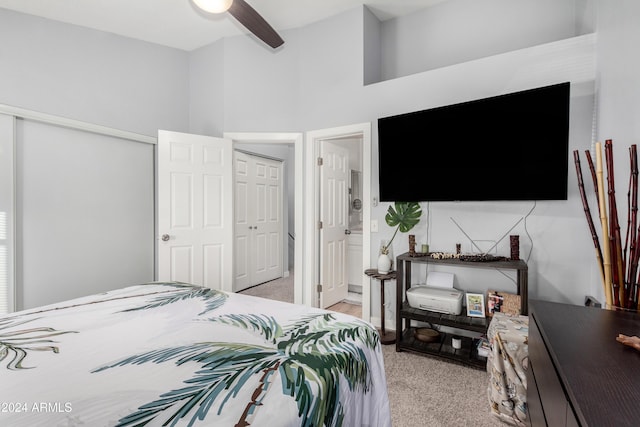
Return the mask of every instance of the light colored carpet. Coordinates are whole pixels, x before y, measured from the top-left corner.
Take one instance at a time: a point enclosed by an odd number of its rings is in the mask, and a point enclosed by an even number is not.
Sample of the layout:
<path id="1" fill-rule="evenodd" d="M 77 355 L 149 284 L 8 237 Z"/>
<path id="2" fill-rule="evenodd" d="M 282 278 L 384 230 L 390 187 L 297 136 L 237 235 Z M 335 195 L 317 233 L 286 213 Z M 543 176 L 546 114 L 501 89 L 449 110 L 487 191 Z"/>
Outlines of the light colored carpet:
<path id="1" fill-rule="evenodd" d="M 395 352 L 395 345 L 383 345 L 382 350 L 385 366 L 393 427 L 489 427 L 506 425 L 491 415 L 487 391 L 489 380 L 488 374 L 484 371 L 471 368 L 430 357 L 407 352 Z M 239 292 L 246 294 L 293 303 L 293 275 Z"/>
<path id="2" fill-rule="evenodd" d="M 286 278 L 281 278 L 268 282 L 240 291 L 239 293 L 261 297 L 269 299 L 292 303 L 294 302 L 294 277 L 292 273 Z"/>
<path id="3" fill-rule="evenodd" d="M 490 379 L 485 371 L 475 369 L 429 357 L 406 352 L 395 352 L 395 345 L 382 346 L 393 427 L 489 427 L 507 425 L 491 415 L 487 391 Z"/>

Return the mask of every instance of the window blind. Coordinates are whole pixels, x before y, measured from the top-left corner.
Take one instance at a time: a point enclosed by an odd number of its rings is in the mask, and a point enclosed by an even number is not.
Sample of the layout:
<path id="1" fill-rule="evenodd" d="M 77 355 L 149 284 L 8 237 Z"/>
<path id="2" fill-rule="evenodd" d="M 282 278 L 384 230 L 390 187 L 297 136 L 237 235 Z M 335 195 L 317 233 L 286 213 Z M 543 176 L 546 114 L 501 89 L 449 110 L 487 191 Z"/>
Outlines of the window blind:
<path id="1" fill-rule="evenodd" d="M 7 239 L 7 216 L 6 212 L 0 212 L 0 315 L 8 313 L 10 308 L 8 290 L 8 262 Z"/>
<path id="2" fill-rule="evenodd" d="M 13 289 L 14 277 L 13 267 L 14 263 L 13 244 L 13 218 L 15 193 L 14 188 L 14 165 L 15 117 L 8 115 L 2 114 L 0 110 L 0 315 L 14 311 L 14 294 Z"/>

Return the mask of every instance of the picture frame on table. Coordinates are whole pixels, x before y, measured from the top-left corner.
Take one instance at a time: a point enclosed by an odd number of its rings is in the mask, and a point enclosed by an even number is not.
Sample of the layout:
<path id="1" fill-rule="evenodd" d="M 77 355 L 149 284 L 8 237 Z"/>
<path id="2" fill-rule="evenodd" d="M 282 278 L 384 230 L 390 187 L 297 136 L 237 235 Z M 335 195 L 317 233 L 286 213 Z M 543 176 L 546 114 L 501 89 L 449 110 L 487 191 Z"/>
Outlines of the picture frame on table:
<path id="1" fill-rule="evenodd" d="M 487 301 L 486 315 L 491 318 L 495 312 L 502 312 L 502 307 L 504 303 L 504 297 L 497 292 L 492 290 L 487 290 Z"/>
<path id="2" fill-rule="evenodd" d="M 478 293 L 472 293 L 466 292 L 466 298 L 467 316 L 474 317 L 485 317 L 485 301 L 484 294 Z"/>

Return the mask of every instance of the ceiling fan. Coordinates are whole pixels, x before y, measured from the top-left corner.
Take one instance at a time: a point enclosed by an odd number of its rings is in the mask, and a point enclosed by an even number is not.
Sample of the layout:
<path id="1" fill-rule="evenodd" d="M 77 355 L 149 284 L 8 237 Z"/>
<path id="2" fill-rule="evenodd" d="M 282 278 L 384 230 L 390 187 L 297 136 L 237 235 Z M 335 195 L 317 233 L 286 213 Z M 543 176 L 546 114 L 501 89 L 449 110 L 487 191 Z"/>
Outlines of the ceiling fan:
<path id="1" fill-rule="evenodd" d="M 283 39 L 277 33 L 256 10 L 243 0 L 192 0 L 200 9 L 210 13 L 221 13 L 228 11 L 232 16 L 257 37 L 271 47 L 275 49 L 284 43 Z"/>

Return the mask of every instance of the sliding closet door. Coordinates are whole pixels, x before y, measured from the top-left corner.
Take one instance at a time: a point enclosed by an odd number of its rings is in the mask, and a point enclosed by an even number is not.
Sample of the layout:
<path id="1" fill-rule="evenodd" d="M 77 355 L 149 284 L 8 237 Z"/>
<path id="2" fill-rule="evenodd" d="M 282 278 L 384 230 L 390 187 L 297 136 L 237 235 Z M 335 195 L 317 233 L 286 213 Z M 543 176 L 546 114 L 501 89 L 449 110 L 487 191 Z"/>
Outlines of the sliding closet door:
<path id="1" fill-rule="evenodd" d="M 154 280 L 154 145 L 148 144 L 25 120 L 17 120 L 17 243 L 17 294 L 18 310 Z"/>

